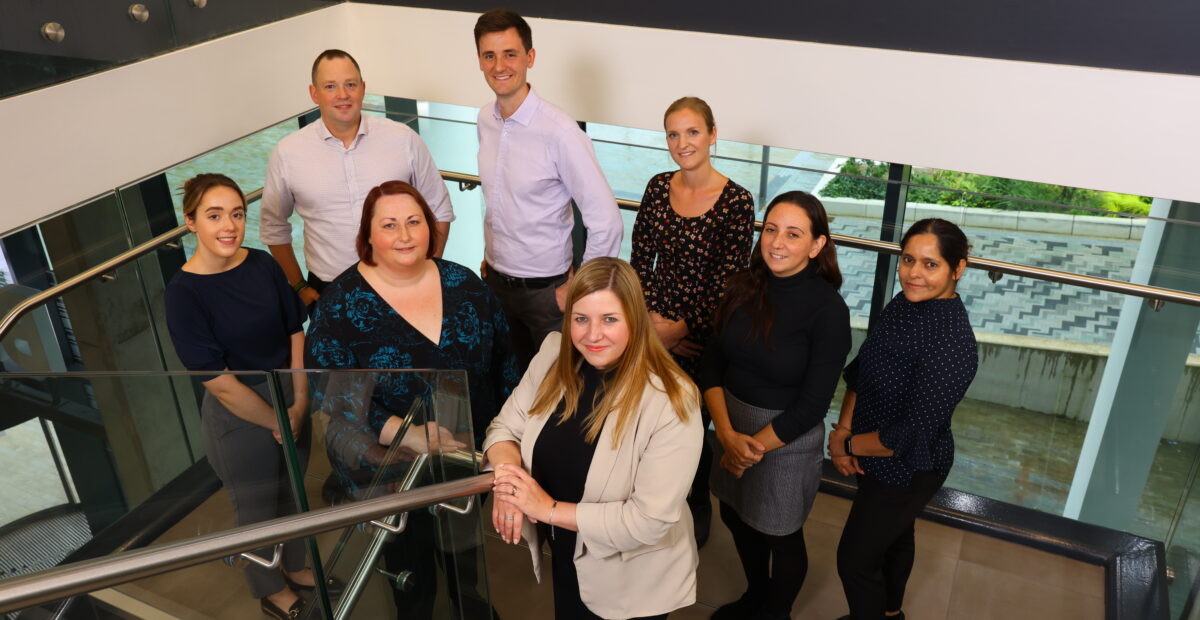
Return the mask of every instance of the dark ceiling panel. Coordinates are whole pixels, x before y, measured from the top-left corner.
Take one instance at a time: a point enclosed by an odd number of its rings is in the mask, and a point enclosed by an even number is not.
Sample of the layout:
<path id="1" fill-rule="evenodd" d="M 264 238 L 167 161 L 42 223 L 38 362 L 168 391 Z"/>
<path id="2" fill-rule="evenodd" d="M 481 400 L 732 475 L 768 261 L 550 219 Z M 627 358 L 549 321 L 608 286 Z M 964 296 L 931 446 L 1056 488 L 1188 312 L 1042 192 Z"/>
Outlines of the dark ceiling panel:
<path id="1" fill-rule="evenodd" d="M 511 0 L 504 5 L 527 16 L 793 40 L 923 52 L 1155 72 L 1200 75 L 1200 37 L 1195 36 L 1200 23 L 1200 2 L 1188 0 L 923 0 L 888 0 L 772 2 L 761 0 L 679 0 L 584 2 L 563 2 L 559 0 Z M 494 3 L 465 0 L 411 1 L 365 0 L 370 3 L 479 12 L 495 7 Z"/>

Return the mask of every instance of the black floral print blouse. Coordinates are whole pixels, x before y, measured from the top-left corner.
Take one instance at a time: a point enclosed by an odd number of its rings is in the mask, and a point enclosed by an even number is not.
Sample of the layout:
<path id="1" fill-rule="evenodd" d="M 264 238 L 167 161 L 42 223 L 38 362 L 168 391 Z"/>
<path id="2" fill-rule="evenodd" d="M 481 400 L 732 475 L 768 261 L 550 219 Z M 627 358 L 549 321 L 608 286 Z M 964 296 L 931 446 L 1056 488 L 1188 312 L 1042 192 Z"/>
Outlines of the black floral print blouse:
<path id="1" fill-rule="evenodd" d="M 648 309 L 672 320 L 685 320 L 689 330 L 689 338 L 704 348 L 712 334 L 712 318 L 730 275 L 748 266 L 754 235 L 755 214 L 753 195 L 747 190 L 729 179 L 712 209 L 696 217 L 682 217 L 670 205 L 670 183 L 675 170 L 655 175 L 647 185 L 633 229 L 631 263 L 640 278 Z M 699 358 L 676 357 L 682 368 L 694 378 Z"/>

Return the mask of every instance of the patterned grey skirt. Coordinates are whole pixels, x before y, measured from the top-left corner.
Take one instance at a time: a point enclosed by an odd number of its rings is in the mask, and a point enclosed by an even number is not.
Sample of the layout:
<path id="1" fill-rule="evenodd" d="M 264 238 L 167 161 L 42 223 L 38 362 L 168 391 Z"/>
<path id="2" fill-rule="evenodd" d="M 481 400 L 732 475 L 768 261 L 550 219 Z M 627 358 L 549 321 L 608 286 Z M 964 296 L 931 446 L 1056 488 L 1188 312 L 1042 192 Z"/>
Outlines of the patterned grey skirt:
<path id="1" fill-rule="evenodd" d="M 710 479 L 711 492 L 720 500 L 733 507 L 743 521 L 762 533 L 779 536 L 791 534 L 802 526 L 813 504 L 819 486 L 824 455 L 824 426 L 822 422 L 781 448 L 767 453 L 759 463 L 747 469 L 739 480 L 720 466 L 723 447 L 713 434 L 708 434 L 714 453 Z M 768 424 L 781 411 L 759 408 L 741 401 L 725 390 L 725 399 L 732 427 L 737 432 L 751 436 Z"/>

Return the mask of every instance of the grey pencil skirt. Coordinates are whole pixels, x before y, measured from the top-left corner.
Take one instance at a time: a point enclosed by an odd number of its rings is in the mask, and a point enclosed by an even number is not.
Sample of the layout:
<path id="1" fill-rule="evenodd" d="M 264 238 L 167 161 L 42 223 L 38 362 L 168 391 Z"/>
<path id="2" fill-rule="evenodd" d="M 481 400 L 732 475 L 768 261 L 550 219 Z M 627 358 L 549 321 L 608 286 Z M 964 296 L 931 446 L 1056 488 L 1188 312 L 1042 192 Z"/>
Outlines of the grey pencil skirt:
<path id="1" fill-rule="evenodd" d="M 711 492 L 721 501 L 733 507 L 743 521 L 760 532 L 776 536 L 788 535 L 800 529 L 812 507 L 819 486 L 824 455 L 824 426 L 819 424 L 791 442 L 765 455 L 759 463 L 747 469 L 739 480 L 719 465 L 724 449 L 714 435 L 710 434 L 714 455 L 710 478 Z M 745 403 L 725 390 L 725 399 L 732 427 L 737 432 L 753 436 L 779 414 L 780 410 L 765 409 Z"/>

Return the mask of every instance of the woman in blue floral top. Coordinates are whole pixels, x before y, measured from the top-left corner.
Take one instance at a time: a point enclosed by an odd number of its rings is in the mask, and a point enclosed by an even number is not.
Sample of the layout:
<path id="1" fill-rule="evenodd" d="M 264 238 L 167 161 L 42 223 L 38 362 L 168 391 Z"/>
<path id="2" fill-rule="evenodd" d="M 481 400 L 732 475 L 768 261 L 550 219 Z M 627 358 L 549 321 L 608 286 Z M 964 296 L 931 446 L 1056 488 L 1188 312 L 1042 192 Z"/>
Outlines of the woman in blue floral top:
<path id="1" fill-rule="evenodd" d="M 478 445 L 485 429 L 520 379 L 511 346 L 508 324 L 499 304 L 482 280 L 462 265 L 431 257 L 436 233 L 434 217 L 420 193 L 409 184 L 393 180 L 372 189 L 365 200 L 356 245 L 361 260 L 331 283 L 319 300 L 308 332 L 306 367 L 330 369 L 380 369 L 464 370 L 466 385 L 462 385 L 462 373 L 436 375 L 438 385 L 430 385 L 433 373 L 347 373 L 330 377 L 328 385 L 315 391 L 330 419 L 325 441 L 339 490 L 354 495 L 375 476 L 393 442 L 420 453 L 428 442 L 438 441 L 443 449 Z M 435 523 L 415 513 L 410 515 L 407 534 L 391 545 L 385 557 L 392 571 L 412 570 L 416 575 L 433 576 Z M 469 398 L 474 437 L 457 428 L 415 426 L 402 437 L 396 437 L 414 404 L 435 394 L 444 397 L 457 393 Z M 423 578 L 412 592 L 396 592 L 396 604 L 412 617 L 430 617 L 437 579 Z M 465 590 L 464 603 L 472 596 Z"/>

